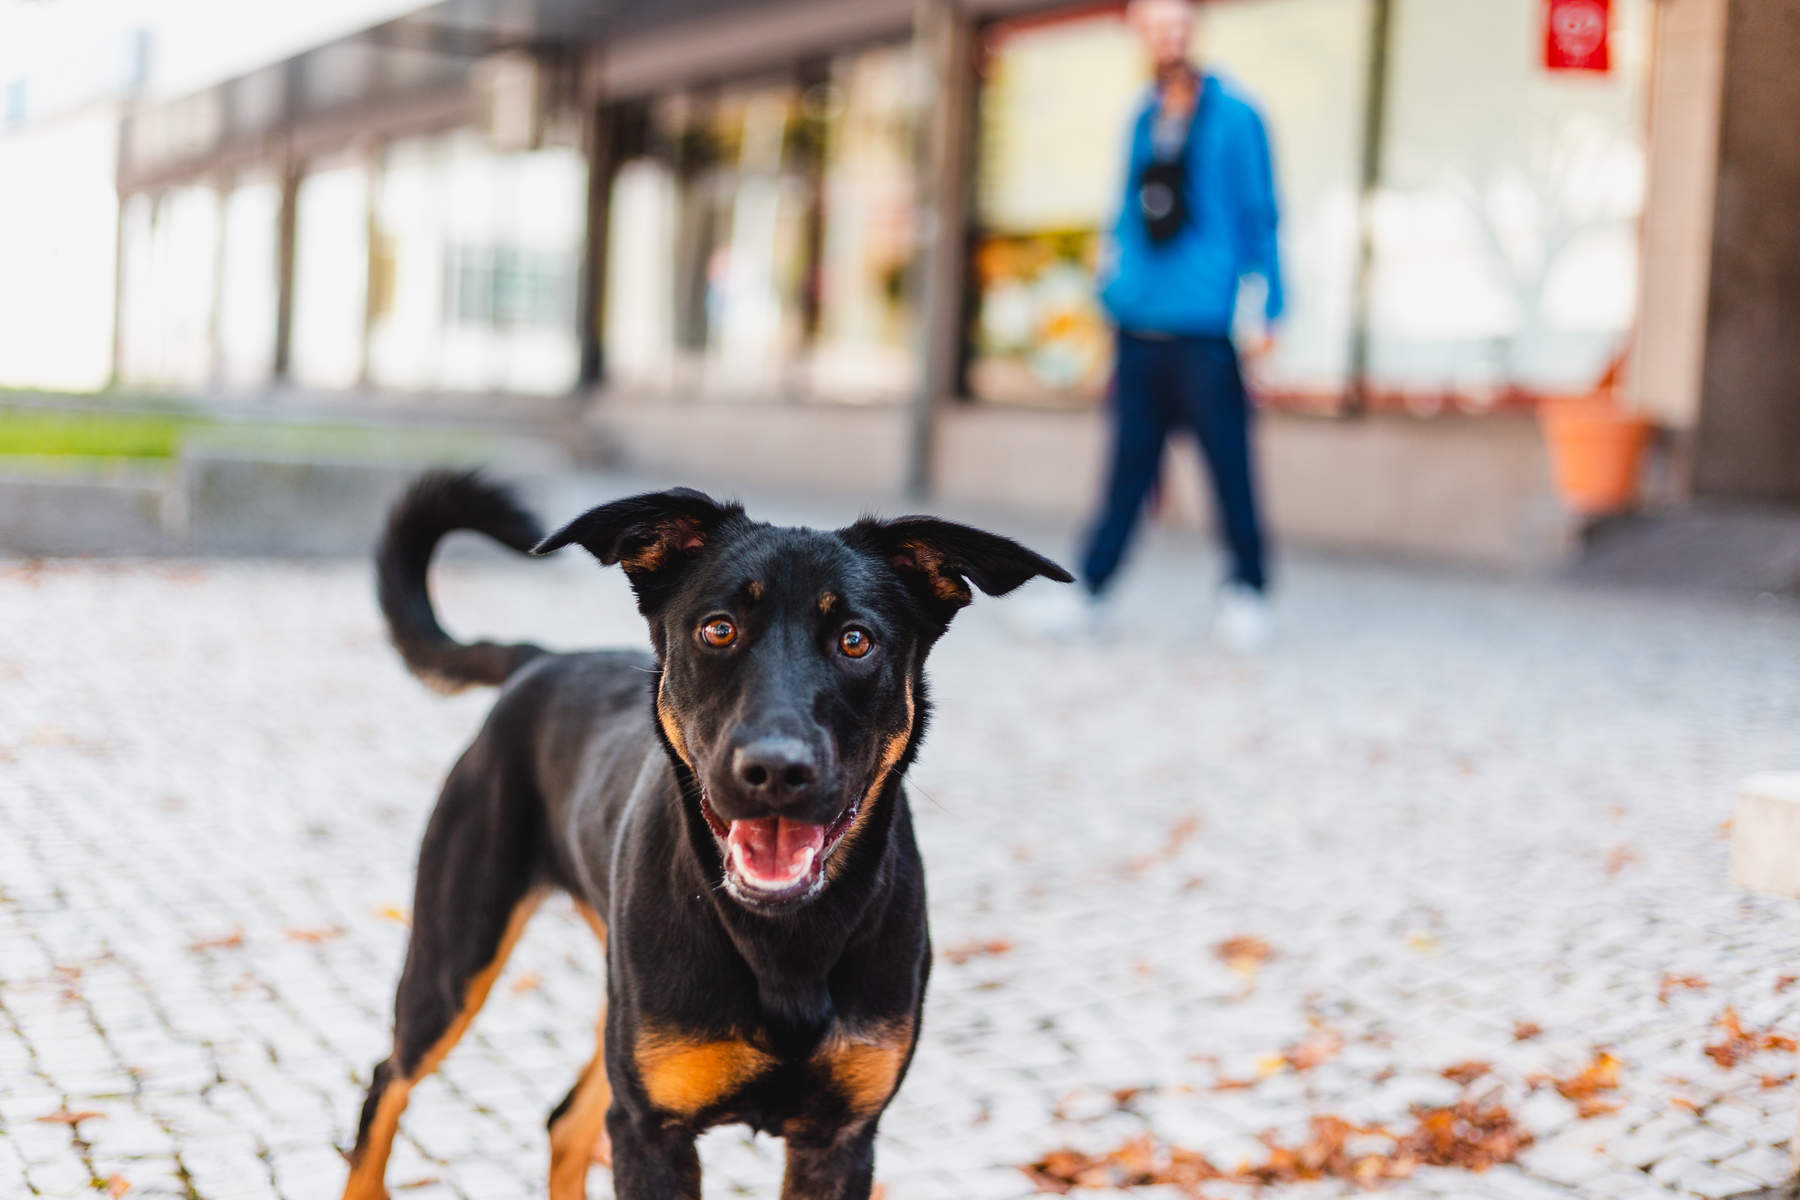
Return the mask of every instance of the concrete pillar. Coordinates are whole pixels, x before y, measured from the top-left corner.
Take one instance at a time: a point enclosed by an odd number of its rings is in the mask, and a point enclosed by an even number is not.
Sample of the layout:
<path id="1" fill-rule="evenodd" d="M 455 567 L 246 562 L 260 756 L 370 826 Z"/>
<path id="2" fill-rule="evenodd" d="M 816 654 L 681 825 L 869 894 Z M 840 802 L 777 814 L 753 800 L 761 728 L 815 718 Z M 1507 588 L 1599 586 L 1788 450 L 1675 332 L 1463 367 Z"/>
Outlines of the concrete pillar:
<path id="1" fill-rule="evenodd" d="M 1695 452 L 1694 486 L 1699 494 L 1770 501 L 1800 502 L 1800 405 L 1795 398 L 1795 381 L 1800 375 L 1800 223 L 1792 215 L 1800 190 L 1800 63 L 1800 7 L 1791 0 L 1730 0 L 1725 40 L 1724 83 L 1702 398 Z"/>
<path id="2" fill-rule="evenodd" d="M 918 0 L 915 12 L 915 49 L 921 59 L 924 121 L 918 178 L 919 244 L 916 254 L 918 278 L 914 293 L 918 326 L 918 375 L 909 423 L 905 487 L 911 495 L 924 496 L 931 490 L 933 445 L 937 411 L 956 388 L 964 332 L 969 175 L 974 101 L 973 21 L 955 0 Z"/>
<path id="3" fill-rule="evenodd" d="M 1698 425 L 1704 358 L 1728 0 L 1663 0 L 1656 8 L 1650 88 L 1646 195 L 1642 223 L 1637 328 L 1627 365 L 1626 390 L 1634 406 L 1661 426 L 1688 433 Z"/>

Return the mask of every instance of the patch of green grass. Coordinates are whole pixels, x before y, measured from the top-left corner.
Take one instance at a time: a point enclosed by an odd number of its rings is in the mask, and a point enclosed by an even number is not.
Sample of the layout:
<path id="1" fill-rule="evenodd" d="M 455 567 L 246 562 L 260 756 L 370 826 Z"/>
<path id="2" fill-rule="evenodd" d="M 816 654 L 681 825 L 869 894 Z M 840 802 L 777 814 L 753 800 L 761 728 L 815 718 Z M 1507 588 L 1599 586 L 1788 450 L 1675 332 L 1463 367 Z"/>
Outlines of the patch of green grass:
<path id="1" fill-rule="evenodd" d="M 0 455 L 71 456 L 110 458 L 164 459 L 176 456 L 183 438 L 197 427 L 209 424 L 202 418 L 156 413 L 110 413 L 87 411 L 60 412 L 37 409 L 0 409 Z"/>
<path id="2" fill-rule="evenodd" d="M 292 423 L 216 418 L 176 412 L 110 412 L 96 408 L 61 410 L 39 407 L 8 407 L 0 403 L 0 457 L 25 456 L 57 460 L 95 459 L 168 460 L 180 456 L 184 445 L 230 455 L 339 459 L 358 461 L 478 461 L 491 451 L 492 437 L 466 430 Z"/>

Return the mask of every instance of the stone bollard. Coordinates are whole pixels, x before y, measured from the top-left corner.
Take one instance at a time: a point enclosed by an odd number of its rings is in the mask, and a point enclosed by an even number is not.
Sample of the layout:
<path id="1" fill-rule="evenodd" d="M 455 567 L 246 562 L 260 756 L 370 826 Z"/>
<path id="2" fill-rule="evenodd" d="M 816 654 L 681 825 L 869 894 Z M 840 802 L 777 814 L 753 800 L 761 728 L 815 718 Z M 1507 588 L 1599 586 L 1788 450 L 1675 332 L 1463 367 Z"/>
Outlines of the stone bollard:
<path id="1" fill-rule="evenodd" d="M 1767 772 L 1749 777 L 1741 784 L 1732 823 L 1730 868 L 1732 883 L 1745 890 L 1800 899 L 1800 772 Z"/>
<path id="2" fill-rule="evenodd" d="M 1733 884 L 1746 890 L 1800 899 L 1800 772 L 1767 772 L 1748 777 L 1741 785 L 1732 821 L 1730 871 Z M 1800 1121 L 1796 1121 L 1796 1135 L 1790 1144 L 1791 1161 L 1796 1172 L 1800 1172 Z"/>

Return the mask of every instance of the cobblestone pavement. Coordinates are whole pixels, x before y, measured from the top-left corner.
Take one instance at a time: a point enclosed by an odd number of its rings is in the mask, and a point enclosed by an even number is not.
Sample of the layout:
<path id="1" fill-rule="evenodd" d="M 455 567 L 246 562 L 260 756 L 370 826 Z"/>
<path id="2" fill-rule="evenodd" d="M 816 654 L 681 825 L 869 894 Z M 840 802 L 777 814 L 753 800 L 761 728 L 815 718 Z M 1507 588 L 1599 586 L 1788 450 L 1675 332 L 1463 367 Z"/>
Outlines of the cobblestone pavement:
<path id="1" fill-rule="evenodd" d="M 1101 1151 L 1147 1130 L 1229 1166 L 1304 1138 L 1311 1115 L 1404 1124 L 1410 1107 L 1461 1095 L 1441 1069 L 1471 1059 L 1493 1064 L 1473 1091 L 1494 1090 L 1537 1138 L 1518 1163 L 1483 1173 L 1425 1167 L 1388 1195 L 1504 1198 L 1724 1196 L 1781 1181 L 1794 1120 L 1793 1054 L 1759 1050 L 1727 1069 L 1707 1055 L 1728 1006 L 1749 1030 L 1800 1032 L 1800 904 L 1738 895 L 1726 882 L 1725 824 L 1739 777 L 1800 762 L 1800 610 L 1772 601 L 1702 599 L 1304 559 L 1287 573 L 1280 645 L 1257 661 L 1231 661 L 1206 646 L 1197 597 L 1211 564 L 1191 547 L 1161 548 L 1139 564 L 1126 599 L 1129 629 L 1110 645 L 1054 649 L 1012 637 L 994 601 L 967 612 L 935 656 L 940 718 L 914 777 L 940 956 L 915 1069 L 884 1124 L 878 1170 L 889 1200 L 1030 1196 L 1020 1165 L 1059 1145 Z M 417 685 L 383 644 L 363 564 L 13 563 L 0 578 L 0 1196 L 93 1194 L 303 1200 L 335 1196 L 362 1082 L 384 1048 L 417 839 L 441 776 L 486 709 L 488 693 L 443 700 Z M 542 1195 L 545 1115 L 589 1053 L 599 955 L 576 916 L 558 904 L 532 925 L 471 1036 L 415 1097 L 389 1178 L 416 1200 Z M 439 604 L 453 628 L 574 646 L 640 640 L 622 580 L 574 559 L 548 563 L 454 562 L 439 570 Z M 709 1197 L 774 1195 L 780 1144 L 726 1129 L 702 1142 Z M 1618 1060 L 1617 1087 L 1595 1093 L 1592 1117 L 1532 1076 L 1576 1076 L 1603 1046 Z M 1232 937 L 1259 938 L 1273 953 L 1224 961 L 1215 947 Z M 1337 1195 L 1349 1185 L 1329 1181 L 1270 1190 L 1283 1197 Z"/>

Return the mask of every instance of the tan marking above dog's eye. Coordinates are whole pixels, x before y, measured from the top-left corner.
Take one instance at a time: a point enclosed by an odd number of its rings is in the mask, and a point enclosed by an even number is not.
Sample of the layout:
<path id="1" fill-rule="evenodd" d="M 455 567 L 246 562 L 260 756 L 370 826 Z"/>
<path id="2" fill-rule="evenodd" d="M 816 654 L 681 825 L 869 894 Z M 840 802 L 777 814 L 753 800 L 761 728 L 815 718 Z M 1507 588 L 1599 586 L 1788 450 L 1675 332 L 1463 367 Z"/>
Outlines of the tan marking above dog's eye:
<path id="1" fill-rule="evenodd" d="M 721 616 L 715 616 L 702 623 L 699 629 L 699 637 L 705 644 L 714 648 L 726 648 L 736 641 L 738 633 L 735 623 L 728 618 Z"/>
<path id="2" fill-rule="evenodd" d="M 840 652 L 853 659 L 860 658 L 868 654 L 875 644 L 866 630 L 854 626 L 845 630 L 840 634 L 839 645 Z"/>

